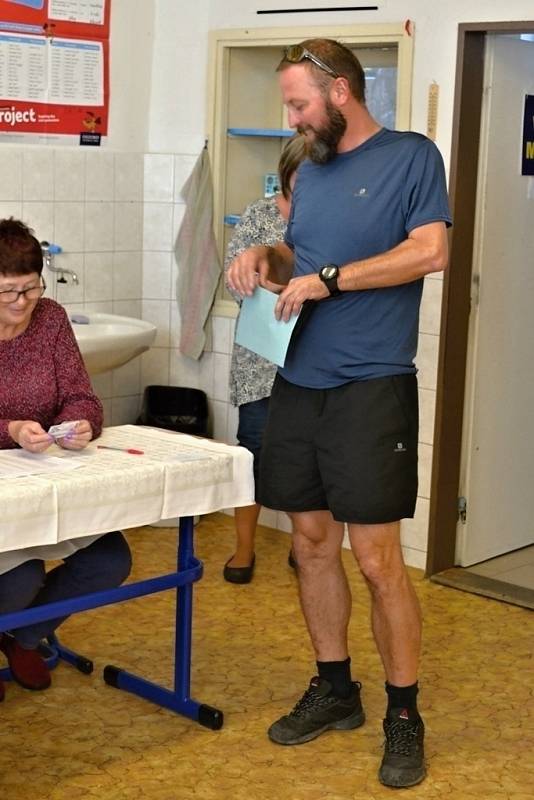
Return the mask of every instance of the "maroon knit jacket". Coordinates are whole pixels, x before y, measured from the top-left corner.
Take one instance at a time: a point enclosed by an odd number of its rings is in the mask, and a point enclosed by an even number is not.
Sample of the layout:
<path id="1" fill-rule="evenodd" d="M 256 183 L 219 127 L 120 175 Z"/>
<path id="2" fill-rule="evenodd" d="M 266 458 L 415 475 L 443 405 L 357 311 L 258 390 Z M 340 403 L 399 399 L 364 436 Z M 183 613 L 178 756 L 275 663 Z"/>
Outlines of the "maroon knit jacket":
<path id="1" fill-rule="evenodd" d="M 63 421 L 85 419 L 91 423 L 94 438 L 100 434 L 103 421 L 102 403 L 94 393 L 73 332 L 65 310 L 52 299 L 43 298 L 38 301 L 27 329 L 20 335 L 10 340 L 0 342 L 0 449 L 13 448 L 17 446 L 8 433 L 8 423 L 13 420 L 36 420 L 46 430 L 53 424 Z"/>

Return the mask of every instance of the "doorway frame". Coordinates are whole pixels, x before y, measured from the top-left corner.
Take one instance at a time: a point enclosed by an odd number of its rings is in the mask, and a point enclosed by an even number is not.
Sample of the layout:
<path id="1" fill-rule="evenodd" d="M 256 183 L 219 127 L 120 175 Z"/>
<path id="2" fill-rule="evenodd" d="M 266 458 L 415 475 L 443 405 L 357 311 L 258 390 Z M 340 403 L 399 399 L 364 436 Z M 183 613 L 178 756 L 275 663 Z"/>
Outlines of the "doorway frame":
<path id="1" fill-rule="evenodd" d="M 449 188 L 449 194 L 453 223 L 450 234 L 450 261 L 444 277 L 441 315 L 431 488 L 426 576 L 430 577 L 455 566 L 456 531 L 457 526 L 467 357 L 475 225 L 475 217 L 483 89 L 485 43 L 487 34 L 502 33 L 534 33 L 534 21 L 460 23 L 458 33 Z"/>

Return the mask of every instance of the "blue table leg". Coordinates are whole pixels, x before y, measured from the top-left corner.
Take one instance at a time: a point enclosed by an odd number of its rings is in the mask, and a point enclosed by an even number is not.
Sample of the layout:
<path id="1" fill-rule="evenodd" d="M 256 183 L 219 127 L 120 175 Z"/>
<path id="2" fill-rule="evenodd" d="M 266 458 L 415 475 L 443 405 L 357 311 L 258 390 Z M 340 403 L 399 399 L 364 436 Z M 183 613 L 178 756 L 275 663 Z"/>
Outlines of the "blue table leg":
<path id="1" fill-rule="evenodd" d="M 104 679 L 107 684 L 123 689 L 187 717 L 210 729 L 217 730 L 223 726 L 223 714 L 220 710 L 193 700 L 190 695 L 191 649 L 192 637 L 193 585 L 191 581 L 177 587 L 174 683 L 174 692 L 112 665 L 105 666 Z M 199 563 L 195 557 L 193 540 L 194 528 L 194 521 L 191 516 L 180 519 L 178 541 L 178 573 L 192 569 Z"/>

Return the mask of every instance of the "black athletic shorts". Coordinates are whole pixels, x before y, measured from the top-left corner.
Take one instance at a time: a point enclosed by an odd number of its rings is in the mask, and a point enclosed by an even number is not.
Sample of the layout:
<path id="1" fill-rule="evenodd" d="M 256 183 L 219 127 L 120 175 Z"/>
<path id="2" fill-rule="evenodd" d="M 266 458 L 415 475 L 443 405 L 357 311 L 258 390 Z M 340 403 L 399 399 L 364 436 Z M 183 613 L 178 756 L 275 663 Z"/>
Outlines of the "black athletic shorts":
<path id="1" fill-rule="evenodd" d="M 417 379 L 413 373 L 352 382 L 335 388 L 320 390 L 295 386 L 277 375 L 273 388 L 263 442 L 259 481 L 258 502 L 267 507 L 288 512 L 330 510 L 336 521 L 367 524 L 387 523 L 414 516 L 417 493 L 418 405 Z"/>

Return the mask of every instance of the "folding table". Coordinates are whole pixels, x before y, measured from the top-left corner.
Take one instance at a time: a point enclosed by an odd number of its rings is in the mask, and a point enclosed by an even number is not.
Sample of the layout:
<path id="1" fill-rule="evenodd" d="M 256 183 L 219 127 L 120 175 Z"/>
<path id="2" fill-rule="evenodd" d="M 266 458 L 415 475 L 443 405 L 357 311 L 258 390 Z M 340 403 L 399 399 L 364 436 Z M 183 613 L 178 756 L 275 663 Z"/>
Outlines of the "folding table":
<path id="1" fill-rule="evenodd" d="M 202 564 L 194 555 L 194 516 L 232 507 L 251 505 L 254 501 L 252 455 L 246 449 L 163 430 L 128 425 L 103 429 L 102 436 L 83 451 L 55 451 L 77 468 L 64 471 L 47 471 L 22 477 L 2 479 L 0 483 L 0 505 L 4 512 L 0 525 L 0 552 L 57 543 L 69 539 L 126 528 L 148 525 L 162 519 L 179 518 L 177 565 L 176 571 L 109 590 L 97 592 L 0 616 L 0 631 L 173 588 L 177 589 L 176 632 L 174 662 L 174 688 L 170 690 L 112 665 L 104 667 L 104 680 L 108 684 L 130 692 L 190 718 L 209 728 L 218 729 L 223 725 L 223 711 L 195 701 L 190 694 L 193 583 L 202 577 Z M 50 637 L 47 648 L 51 666 L 61 657 L 86 673 L 92 671 L 92 661 L 61 645 L 56 637 Z M 141 450 L 142 454 L 128 453 L 131 448 Z M 111 449 L 98 449 L 103 445 Z"/>

